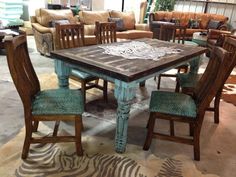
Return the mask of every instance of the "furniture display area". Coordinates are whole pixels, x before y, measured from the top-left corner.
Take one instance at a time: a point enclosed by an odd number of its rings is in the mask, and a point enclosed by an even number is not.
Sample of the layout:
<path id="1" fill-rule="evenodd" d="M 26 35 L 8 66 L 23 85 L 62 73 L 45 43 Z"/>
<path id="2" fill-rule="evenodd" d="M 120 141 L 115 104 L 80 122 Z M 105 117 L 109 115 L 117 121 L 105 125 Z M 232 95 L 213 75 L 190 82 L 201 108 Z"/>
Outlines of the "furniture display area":
<path id="1" fill-rule="evenodd" d="M 209 29 L 216 29 L 227 30 L 226 22 L 228 21 L 228 17 L 226 17 L 222 15 L 205 13 L 182 12 L 174 11 L 170 12 L 164 11 L 155 11 L 157 12 L 150 13 L 149 18 L 150 31 L 154 31 L 154 37 L 157 37 L 155 36 L 159 34 L 155 32 L 158 27 L 159 29 L 159 25 L 155 25 L 157 21 L 163 21 L 179 23 L 182 26 L 187 26 L 186 35 L 187 38 L 192 39 L 193 33 L 196 32 L 201 32 L 206 31 Z"/>
<path id="2" fill-rule="evenodd" d="M 56 48 L 55 33 L 55 28 L 51 25 L 56 22 L 61 23 L 76 23 L 81 22 L 85 24 L 84 28 L 85 38 L 85 45 L 91 45 L 97 43 L 95 33 L 95 21 L 102 22 L 108 22 L 108 19 L 112 17 L 112 20 L 117 20 L 121 21 L 123 29 L 121 31 L 117 30 L 117 38 L 126 39 L 134 39 L 141 38 L 145 37 L 152 38 L 152 33 L 149 29 L 148 24 L 136 24 L 134 14 L 133 12 L 129 12 L 125 13 L 126 12 L 110 11 L 112 12 L 106 11 L 80 11 L 79 16 L 79 20 L 77 16 L 73 16 L 73 12 L 69 9 L 57 10 L 45 9 L 41 8 L 36 10 L 35 15 L 31 17 L 31 21 L 35 39 L 37 50 L 42 54 L 50 56 L 50 52 Z"/>
<path id="3" fill-rule="evenodd" d="M 26 159 L 28 155 L 31 144 L 41 143 L 42 144 L 48 143 L 69 142 L 74 142 L 76 147 L 76 151 L 77 155 L 83 155 L 81 140 L 82 122 L 82 115 L 84 107 L 80 90 L 60 89 L 40 90 L 40 84 L 30 59 L 27 46 L 26 37 L 25 35 L 21 35 L 16 37 L 9 39 L 5 41 L 5 45 L 7 52 L 7 59 L 10 72 L 12 79 L 19 94 L 24 108 L 25 130 L 25 136 L 23 148 L 22 153 L 22 159 Z M 35 135 L 33 132 L 37 132 L 38 128 L 39 121 L 54 121 L 55 123 L 54 130 L 52 135 L 42 136 L 42 134 Z M 70 135 L 58 136 L 57 134 L 59 126 L 60 121 L 74 121 L 75 125 L 75 135 Z"/>
<path id="4" fill-rule="evenodd" d="M 116 152 L 124 152 L 126 147 L 129 113 L 132 99 L 135 97 L 136 89 L 139 83 L 155 76 L 170 69 L 180 65 L 189 61 L 194 57 L 197 57 L 206 52 L 205 48 L 179 44 L 171 43 L 154 39 L 144 38 L 146 39 L 138 39 L 131 42 L 124 42 L 102 45 L 95 45 L 79 48 L 67 49 L 56 51 L 52 51 L 51 55 L 55 60 L 55 68 L 59 81 L 59 86 L 62 88 L 68 88 L 68 79 L 70 72 L 70 68 L 77 68 L 82 71 L 86 72 L 90 74 L 109 81 L 115 83 L 115 89 L 114 93 L 118 103 L 117 114 L 116 137 L 115 136 Z M 118 45 L 131 45 L 132 42 L 142 42 L 140 43 L 153 47 L 166 47 L 169 49 L 180 49 L 181 52 L 173 55 L 167 55 L 154 62 L 153 58 L 145 60 L 141 57 L 143 59 L 130 59 L 120 56 L 116 56 L 104 53 L 105 49 L 101 47 L 116 47 L 121 48 L 126 50 L 130 48 L 119 47 Z M 149 54 L 149 51 L 145 52 Z"/>

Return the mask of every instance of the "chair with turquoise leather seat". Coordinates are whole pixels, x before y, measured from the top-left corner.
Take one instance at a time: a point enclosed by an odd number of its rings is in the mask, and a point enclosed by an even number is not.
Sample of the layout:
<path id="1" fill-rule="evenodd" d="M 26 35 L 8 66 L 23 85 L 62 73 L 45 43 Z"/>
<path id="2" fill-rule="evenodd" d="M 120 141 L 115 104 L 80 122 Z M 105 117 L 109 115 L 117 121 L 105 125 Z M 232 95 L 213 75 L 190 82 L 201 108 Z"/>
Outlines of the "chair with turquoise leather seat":
<path id="1" fill-rule="evenodd" d="M 171 92 L 165 91 L 153 91 L 151 97 L 149 109 L 150 109 L 150 115 L 147 126 L 148 130 L 144 146 L 143 147 L 144 150 L 148 150 L 151 144 L 153 138 L 172 141 L 186 144 L 193 145 L 194 153 L 194 160 L 200 160 L 200 134 L 205 112 L 210 103 L 219 89 L 221 88 L 229 74 L 229 71 L 232 71 L 231 65 L 235 65 L 235 57 L 231 57 L 230 53 L 220 47 L 216 47 L 211 58 L 209 63 L 203 75 L 197 84 L 192 96 L 182 93 Z M 156 119 L 163 119 L 169 121 L 170 125 L 170 133 L 166 134 L 155 131 L 154 130 Z M 188 137 L 182 135 L 178 136 L 175 131 L 175 122 L 185 123 L 189 124 L 190 130 L 190 136 Z"/>
<path id="2" fill-rule="evenodd" d="M 198 72 L 191 72 L 191 69 L 190 72 L 185 74 L 181 73 L 177 75 L 177 81 L 178 89 L 179 87 L 181 88 L 181 92 L 188 94 L 192 94 L 195 86 L 200 79 L 202 75 L 197 73 Z M 215 123 L 219 123 L 219 109 L 221 94 L 223 89 L 223 85 L 222 88 L 220 88 L 215 96 L 214 103 L 213 107 L 209 107 L 208 110 L 209 111 L 213 111 L 214 113 L 214 121 Z M 228 51 L 233 53 L 231 55 L 233 56 L 236 52 L 236 39 L 232 37 L 228 36 L 229 37 L 225 37 L 223 44 L 223 48 Z M 175 90 L 179 93 L 179 89 Z M 232 67 L 234 67 L 233 65 Z"/>
<path id="3" fill-rule="evenodd" d="M 162 40 L 176 43 L 185 44 L 190 44 L 189 41 L 185 41 L 186 31 L 186 27 L 184 26 L 177 25 L 173 23 L 161 23 L 160 26 L 160 30 L 159 39 Z M 161 79 L 163 77 L 177 77 L 177 74 L 176 74 L 163 73 L 158 76 L 157 87 L 157 89 L 160 89 Z M 188 68 L 189 64 L 186 63 L 186 64 L 181 65 L 175 68 L 177 71 L 177 73 L 182 73 L 180 72 L 186 73 L 188 72 Z M 178 35 L 177 33 L 178 31 Z"/>
<path id="4" fill-rule="evenodd" d="M 71 48 L 80 47 L 84 46 L 84 25 L 82 24 L 56 24 L 56 31 L 57 49 L 64 49 Z M 99 78 L 98 78 L 87 73 L 81 71 L 75 68 L 71 68 L 70 78 L 77 81 L 81 83 L 81 89 L 84 99 L 84 103 L 86 103 L 86 90 L 90 89 L 95 88 L 99 89 L 103 91 L 103 97 L 106 102 L 107 100 L 107 81 L 103 81 L 103 86 L 99 85 Z"/>
<path id="5" fill-rule="evenodd" d="M 62 89 L 40 90 L 40 84 L 29 57 L 27 46 L 26 37 L 25 35 L 21 35 L 15 37 L 11 39 L 6 39 L 5 43 L 5 47 L 7 51 L 7 59 L 9 68 L 13 81 L 22 101 L 24 109 L 25 131 L 25 138 L 22 153 L 22 159 L 27 158 L 30 146 L 30 144 L 37 143 L 42 143 L 75 142 L 76 148 L 76 153 L 79 155 L 83 155 L 81 140 L 82 117 L 83 109 L 84 109 L 83 102 L 83 98 L 81 92 L 77 90 L 66 89 Z M 38 128 L 39 121 L 56 121 L 52 137 L 48 136 L 42 137 L 33 136 L 33 132 L 37 132 Z M 61 120 L 66 121 L 75 121 L 75 135 L 65 136 L 57 136 L 57 132 L 59 127 L 59 123 Z"/>

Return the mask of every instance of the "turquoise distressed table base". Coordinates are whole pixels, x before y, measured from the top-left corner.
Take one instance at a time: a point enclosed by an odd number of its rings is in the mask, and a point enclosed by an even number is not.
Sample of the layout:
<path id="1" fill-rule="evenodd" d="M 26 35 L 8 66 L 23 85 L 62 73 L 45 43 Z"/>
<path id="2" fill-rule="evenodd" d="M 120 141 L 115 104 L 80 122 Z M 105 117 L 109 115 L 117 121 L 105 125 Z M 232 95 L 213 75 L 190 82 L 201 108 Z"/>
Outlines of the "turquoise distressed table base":
<path id="1" fill-rule="evenodd" d="M 137 84 L 136 82 L 132 82 L 128 83 L 118 80 L 114 80 L 115 86 L 115 97 L 117 100 L 118 106 L 117 110 L 116 131 L 115 144 L 116 152 L 121 153 L 125 152 L 126 149 L 127 137 L 128 122 L 130 109 L 131 105 L 131 102 L 135 95 Z M 65 63 L 64 62 L 59 60 L 55 60 L 55 71 L 58 77 L 58 86 L 61 88 L 69 88 L 69 81 L 68 81 L 71 70 L 69 66 Z"/>
<path id="2" fill-rule="evenodd" d="M 118 105 L 117 112 L 117 119 L 115 143 L 116 151 L 120 153 L 125 152 L 126 145 L 127 141 L 127 135 L 128 123 L 129 115 L 131 104 L 131 102 L 135 95 L 135 89 L 137 84 L 133 83 L 127 83 L 117 80 L 115 80 L 115 97 L 117 100 Z"/>

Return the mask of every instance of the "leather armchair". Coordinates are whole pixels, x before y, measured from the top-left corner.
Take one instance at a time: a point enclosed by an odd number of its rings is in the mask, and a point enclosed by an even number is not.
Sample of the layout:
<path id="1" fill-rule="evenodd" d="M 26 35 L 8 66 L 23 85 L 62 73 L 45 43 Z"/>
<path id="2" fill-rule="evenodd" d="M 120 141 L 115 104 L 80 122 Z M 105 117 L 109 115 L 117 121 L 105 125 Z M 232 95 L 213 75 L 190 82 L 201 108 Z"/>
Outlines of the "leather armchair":
<path id="1" fill-rule="evenodd" d="M 35 16 L 32 16 L 31 19 L 32 28 L 38 52 L 44 55 L 50 56 L 50 52 L 54 50 L 56 48 L 55 31 L 55 27 L 52 26 L 52 23 L 56 21 L 63 20 L 68 20 L 68 23 L 78 23 L 78 19 L 75 15 L 74 17 L 72 11 L 69 9 L 64 9 L 56 10 L 46 9 L 40 8 L 35 11 Z"/>
<path id="2" fill-rule="evenodd" d="M 222 46 L 224 41 L 225 36 L 230 36 L 234 38 L 236 38 L 236 29 L 232 30 L 233 31 L 219 30 L 213 29 L 209 29 L 208 33 L 207 34 L 207 45 L 208 51 L 207 56 L 210 56 L 211 51 L 213 50 L 214 46 Z"/>

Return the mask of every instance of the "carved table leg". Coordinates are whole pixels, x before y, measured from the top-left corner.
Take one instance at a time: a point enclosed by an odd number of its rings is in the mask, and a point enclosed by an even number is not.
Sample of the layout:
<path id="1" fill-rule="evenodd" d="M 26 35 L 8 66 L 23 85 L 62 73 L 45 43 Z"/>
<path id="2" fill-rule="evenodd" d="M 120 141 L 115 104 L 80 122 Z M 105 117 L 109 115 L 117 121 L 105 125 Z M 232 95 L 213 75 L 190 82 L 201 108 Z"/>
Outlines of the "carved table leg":
<path id="1" fill-rule="evenodd" d="M 58 86 L 61 88 L 69 88 L 69 81 L 70 67 L 67 66 L 63 61 L 59 60 L 55 60 L 55 73 L 57 74 L 58 80 Z"/>
<path id="2" fill-rule="evenodd" d="M 117 100 L 118 104 L 117 113 L 117 119 L 115 143 L 116 152 L 117 152 L 121 153 L 125 151 L 126 147 L 127 139 L 127 132 L 129 115 L 131 103 L 131 100 L 134 98 L 135 94 L 135 90 L 136 84 L 134 83 L 127 83 L 117 80 L 115 80 L 115 96 Z"/>

